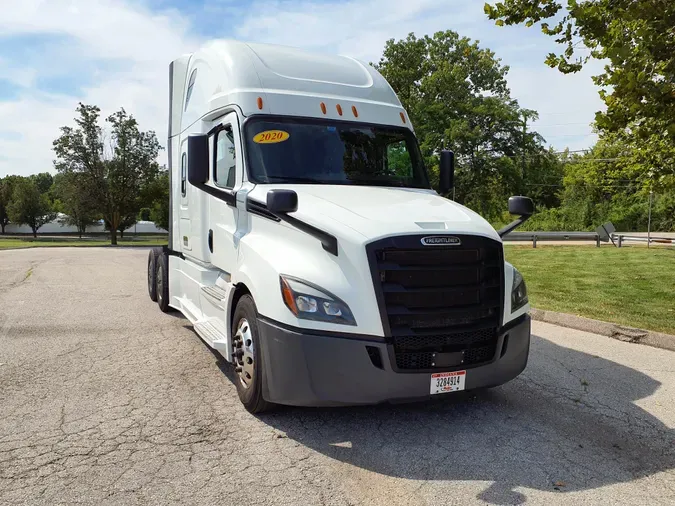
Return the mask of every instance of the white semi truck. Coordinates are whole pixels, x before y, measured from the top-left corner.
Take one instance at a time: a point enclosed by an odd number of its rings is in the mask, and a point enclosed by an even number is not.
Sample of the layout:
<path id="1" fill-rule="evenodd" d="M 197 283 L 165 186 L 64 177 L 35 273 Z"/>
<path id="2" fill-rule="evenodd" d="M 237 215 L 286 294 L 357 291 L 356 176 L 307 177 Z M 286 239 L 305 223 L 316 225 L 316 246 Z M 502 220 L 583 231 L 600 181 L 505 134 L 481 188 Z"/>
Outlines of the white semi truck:
<path id="1" fill-rule="evenodd" d="M 274 404 L 328 406 L 418 400 L 457 391 L 498 386 L 516 377 L 527 365 L 530 343 L 529 303 L 523 277 L 504 258 L 501 236 L 533 214 L 532 200 L 524 197 L 509 198 L 509 210 L 520 217 L 498 232 L 478 214 L 440 195 L 431 186 L 410 119 L 390 85 L 376 69 L 352 58 L 307 52 L 287 47 L 218 40 L 169 64 L 169 108 L 170 226 L 168 247 L 151 250 L 148 261 L 148 290 L 163 311 L 178 310 L 192 323 L 197 334 L 234 366 L 239 399 L 250 412 L 261 412 Z M 441 194 L 452 188 L 454 161 L 451 150 L 440 153 Z"/>

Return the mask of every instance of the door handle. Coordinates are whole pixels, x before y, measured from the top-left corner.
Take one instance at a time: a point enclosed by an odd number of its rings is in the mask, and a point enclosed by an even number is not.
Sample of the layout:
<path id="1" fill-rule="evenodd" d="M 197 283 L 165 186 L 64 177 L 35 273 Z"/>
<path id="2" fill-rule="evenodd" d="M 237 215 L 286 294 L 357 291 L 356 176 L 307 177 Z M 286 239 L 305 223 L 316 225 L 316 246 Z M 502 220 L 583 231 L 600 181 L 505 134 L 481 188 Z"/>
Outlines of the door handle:
<path id="1" fill-rule="evenodd" d="M 211 228 L 208 233 L 208 246 L 211 253 L 213 253 L 213 232 Z"/>

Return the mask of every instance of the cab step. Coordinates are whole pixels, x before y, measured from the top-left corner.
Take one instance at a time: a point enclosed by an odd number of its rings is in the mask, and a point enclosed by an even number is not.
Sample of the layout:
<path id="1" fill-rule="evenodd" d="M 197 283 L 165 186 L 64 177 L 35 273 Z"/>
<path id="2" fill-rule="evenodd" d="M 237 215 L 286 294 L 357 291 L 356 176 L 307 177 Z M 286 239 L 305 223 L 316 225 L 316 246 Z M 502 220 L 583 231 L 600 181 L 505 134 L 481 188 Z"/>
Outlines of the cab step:
<path id="1" fill-rule="evenodd" d="M 207 320 L 194 323 L 193 327 L 198 334 L 210 346 L 218 351 L 229 352 L 225 333 L 210 321 Z"/>
<path id="2" fill-rule="evenodd" d="M 201 289 L 202 292 L 216 302 L 220 304 L 226 301 L 228 293 L 226 290 L 219 286 L 215 285 L 210 285 L 208 286 L 203 286 Z"/>

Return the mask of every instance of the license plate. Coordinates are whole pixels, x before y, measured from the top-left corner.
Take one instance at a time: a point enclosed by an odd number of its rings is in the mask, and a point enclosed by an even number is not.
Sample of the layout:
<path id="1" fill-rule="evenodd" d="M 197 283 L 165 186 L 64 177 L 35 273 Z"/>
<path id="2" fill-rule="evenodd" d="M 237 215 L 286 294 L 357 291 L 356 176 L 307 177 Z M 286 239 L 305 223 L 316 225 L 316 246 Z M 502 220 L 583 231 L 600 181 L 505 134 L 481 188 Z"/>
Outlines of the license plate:
<path id="1" fill-rule="evenodd" d="M 439 394 L 464 390 L 465 388 L 466 370 L 452 372 L 436 373 L 431 374 L 430 394 Z"/>

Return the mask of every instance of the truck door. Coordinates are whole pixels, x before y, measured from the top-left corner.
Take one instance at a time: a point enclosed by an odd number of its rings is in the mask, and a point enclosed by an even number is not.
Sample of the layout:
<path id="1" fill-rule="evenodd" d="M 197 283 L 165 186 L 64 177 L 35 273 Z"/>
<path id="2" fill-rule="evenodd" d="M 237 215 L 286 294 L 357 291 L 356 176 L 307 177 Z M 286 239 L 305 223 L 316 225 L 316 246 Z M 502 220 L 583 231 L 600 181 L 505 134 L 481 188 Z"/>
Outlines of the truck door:
<path id="1" fill-rule="evenodd" d="M 243 179 L 243 168 L 239 124 L 236 113 L 230 113 L 214 122 L 215 132 L 209 140 L 211 148 L 211 176 L 213 184 L 220 194 L 210 199 L 209 210 L 209 220 L 208 243 L 211 254 L 211 263 L 220 269 L 231 274 L 236 267 L 237 259 L 239 238 L 237 234 L 238 210 L 237 212 L 235 192 L 241 187 Z"/>
<path id="2" fill-rule="evenodd" d="M 189 201 L 187 175 L 187 140 L 184 140 L 181 145 L 180 170 L 180 201 L 179 212 L 180 222 L 179 226 L 180 236 L 180 241 L 183 251 L 191 251 L 192 247 L 192 239 Z"/>

